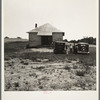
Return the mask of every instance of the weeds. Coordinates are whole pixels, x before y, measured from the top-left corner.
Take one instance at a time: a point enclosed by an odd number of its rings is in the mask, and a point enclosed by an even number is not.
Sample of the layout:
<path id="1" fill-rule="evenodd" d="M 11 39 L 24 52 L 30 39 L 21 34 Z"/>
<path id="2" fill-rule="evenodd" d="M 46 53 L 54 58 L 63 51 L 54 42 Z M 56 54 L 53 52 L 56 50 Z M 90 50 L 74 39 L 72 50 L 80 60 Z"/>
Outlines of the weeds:
<path id="1" fill-rule="evenodd" d="M 90 48 L 90 55 L 86 55 L 76 54 L 77 55 L 71 54 L 66 55 L 62 54 L 58 54 L 56 55 L 52 53 L 38 52 L 27 52 L 27 49 L 25 50 L 25 45 L 26 47 L 27 42 L 13 42 L 11 43 L 6 43 L 5 46 L 5 60 L 10 60 L 15 58 L 19 58 L 21 62 L 18 63 L 22 63 L 18 65 L 18 67 L 14 61 L 14 63 L 12 63 L 8 61 L 4 62 L 6 63 L 5 66 L 6 70 L 5 75 L 5 90 L 14 90 L 12 91 L 19 90 L 30 91 L 30 90 L 34 91 L 35 90 L 42 90 L 46 88 L 46 89 L 55 90 L 61 89 L 62 90 L 71 90 L 72 87 L 74 87 L 74 90 L 77 90 L 78 88 L 82 90 L 87 90 L 92 89 L 92 90 L 96 89 L 95 83 L 96 85 L 96 69 L 94 69 L 96 64 L 96 48 Z M 45 62 L 50 62 L 49 64 L 54 62 L 55 63 L 59 63 L 59 62 L 63 63 L 65 62 L 70 64 L 68 65 L 66 64 L 63 69 L 57 69 L 57 72 L 54 68 L 51 72 L 51 70 L 45 70 L 46 67 Z M 34 65 L 30 65 L 30 60 L 37 63 L 40 59 L 40 62 L 44 62 L 42 66 L 41 63 L 39 67 L 35 65 L 35 67 L 33 62 L 32 64 Z M 28 64 L 31 69 L 28 70 L 30 71 L 26 71 L 26 67 Z M 6 72 L 10 74 L 9 77 L 12 77 L 12 79 L 8 80 L 8 74 L 6 74 Z M 25 73 L 21 72 L 20 68 L 27 72 Z M 14 82 L 16 79 L 21 82 Z M 76 63 L 73 63 L 72 60 L 76 61 Z M 17 76 L 15 76 L 14 71 L 15 73 L 17 72 Z M 62 80 L 59 80 L 60 76 L 61 76 Z M 63 79 L 62 77 L 63 75 L 65 75 Z M 58 67 L 62 67 L 60 66 L 58 65 Z M 11 68 L 15 68 L 14 70 Z M 71 72 L 68 72 L 69 70 Z M 72 66 L 69 65 L 71 64 Z M 39 76 L 38 74 L 39 71 Z M 43 75 L 45 74 L 46 76 Z M 14 83 L 11 82 L 13 81 Z M 24 53 L 24 49 L 25 51 Z M 78 65 L 77 63 L 78 61 Z M 91 67 L 92 65 L 92 69 Z M 17 71 L 15 70 L 17 69 Z M 67 69 L 68 71 L 66 71 Z M 55 82 L 56 80 L 56 84 Z M 65 60 L 66 59 L 68 60 Z M 50 67 L 51 69 L 51 66 Z M 60 71 L 61 70 L 63 71 Z M 33 71 L 35 72 L 32 72 Z M 27 79 L 28 78 L 30 79 Z M 49 86 L 46 86 L 47 85 Z"/>
<path id="2" fill-rule="evenodd" d="M 83 70 L 78 70 L 80 71 L 76 71 L 76 75 L 80 76 L 84 76 L 86 72 Z"/>
<path id="3" fill-rule="evenodd" d="M 12 70 L 11 74 L 14 74 Z"/>
<path id="4" fill-rule="evenodd" d="M 19 87 L 19 83 L 17 82 L 15 82 L 14 85 L 15 87 Z"/>
<path id="5" fill-rule="evenodd" d="M 6 90 L 8 90 L 12 87 L 10 82 L 9 81 L 6 85 Z"/>
<path id="6" fill-rule="evenodd" d="M 66 70 L 70 71 L 71 67 L 67 65 L 63 68 Z"/>
<path id="7" fill-rule="evenodd" d="M 79 66 L 75 65 L 74 64 L 73 69 L 77 69 L 78 67 Z"/>

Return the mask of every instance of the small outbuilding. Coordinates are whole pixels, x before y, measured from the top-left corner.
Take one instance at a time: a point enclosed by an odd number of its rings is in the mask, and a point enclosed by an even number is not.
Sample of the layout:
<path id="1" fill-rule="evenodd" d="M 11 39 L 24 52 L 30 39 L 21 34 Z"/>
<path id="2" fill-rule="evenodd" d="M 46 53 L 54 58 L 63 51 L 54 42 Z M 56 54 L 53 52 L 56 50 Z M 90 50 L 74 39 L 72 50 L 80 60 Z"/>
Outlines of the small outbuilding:
<path id="1" fill-rule="evenodd" d="M 35 29 L 30 30 L 32 31 L 26 32 L 29 33 L 29 47 L 33 47 L 44 46 L 49 46 L 55 41 L 62 41 L 63 40 L 64 32 L 63 32 L 51 25 L 52 24 L 46 23 L 48 24 L 45 24 L 41 26 L 37 27 L 37 24 L 35 24 Z"/>

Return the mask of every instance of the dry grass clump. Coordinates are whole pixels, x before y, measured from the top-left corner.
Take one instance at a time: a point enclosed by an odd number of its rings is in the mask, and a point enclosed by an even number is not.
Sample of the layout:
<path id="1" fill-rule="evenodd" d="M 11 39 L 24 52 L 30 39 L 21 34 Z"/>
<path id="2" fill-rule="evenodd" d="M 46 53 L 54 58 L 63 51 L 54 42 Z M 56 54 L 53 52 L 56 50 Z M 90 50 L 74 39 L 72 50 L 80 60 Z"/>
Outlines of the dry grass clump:
<path id="1" fill-rule="evenodd" d="M 73 69 L 77 69 L 79 67 L 77 65 L 73 65 Z"/>
<path id="2" fill-rule="evenodd" d="M 64 69 L 70 71 L 71 69 L 71 67 L 67 65 L 66 66 L 65 64 Z"/>
<path id="3" fill-rule="evenodd" d="M 23 65 L 27 65 L 30 64 L 26 61 L 23 61 L 23 60 L 19 63 L 22 63 Z"/>
<path id="4" fill-rule="evenodd" d="M 32 77 L 37 77 L 36 73 L 29 73 L 29 76 Z"/>
<path id="5" fill-rule="evenodd" d="M 54 84 L 56 83 L 52 84 L 51 83 L 50 88 L 52 88 L 54 90 L 60 89 L 58 88 L 60 87 L 59 84 Z"/>
<path id="6" fill-rule="evenodd" d="M 5 90 L 9 90 L 12 86 L 10 82 L 9 82 L 5 84 Z"/>
<path id="7" fill-rule="evenodd" d="M 77 72 L 76 70 L 76 75 L 80 76 L 84 76 L 86 72 L 83 70 L 78 70 Z"/>

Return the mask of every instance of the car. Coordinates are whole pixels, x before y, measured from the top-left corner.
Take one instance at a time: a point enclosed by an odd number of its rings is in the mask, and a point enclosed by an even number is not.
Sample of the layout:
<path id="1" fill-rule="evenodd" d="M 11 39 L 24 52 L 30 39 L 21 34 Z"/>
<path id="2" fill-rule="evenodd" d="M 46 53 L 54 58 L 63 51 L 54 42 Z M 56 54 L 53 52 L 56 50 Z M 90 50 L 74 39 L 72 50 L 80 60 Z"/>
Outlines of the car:
<path id="1" fill-rule="evenodd" d="M 63 54 L 61 53 L 66 54 L 66 42 L 62 41 L 55 41 L 54 44 L 54 53 L 56 54 L 60 53 L 58 54 Z"/>
<path id="2" fill-rule="evenodd" d="M 88 43 L 80 42 L 76 44 L 74 49 L 75 53 L 88 54 L 90 54 L 89 49 L 89 44 Z"/>

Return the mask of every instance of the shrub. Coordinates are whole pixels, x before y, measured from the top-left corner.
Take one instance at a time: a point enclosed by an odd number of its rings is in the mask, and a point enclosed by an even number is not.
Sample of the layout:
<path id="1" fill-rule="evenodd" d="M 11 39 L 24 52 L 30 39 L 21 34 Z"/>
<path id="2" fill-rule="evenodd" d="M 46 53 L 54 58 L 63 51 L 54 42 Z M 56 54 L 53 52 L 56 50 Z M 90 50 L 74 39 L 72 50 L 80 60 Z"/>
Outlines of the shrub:
<path id="1" fill-rule="evenodd" d="M 78 66 L 75 65 L 74 64 L 73 69 L 77 69 Z"/>
<path id="2" fill-rule="evenodd" d="M 19 83 L 17 82 L 15 82 L 14 85 L 15 87 L 19 87 Z"/>
<path id="3" fill-rule="evenodd" d="M 5 39 L 9 39 L 8 35 L 7 37 L 6 35 Z"/>
<path id="4" fill-rule="evenodd" d="M 61 87 L 57 84 L 51 84 L 50 88 L 51 87 L 53 89 L 59 89 Z"/>
<path id="5" fill-rule="evenodd" d="M 36 73 L 32 73 L 28 75 L 31 77 L 32 75 L 33 77 L 37 77 Z"/>
<path id="6" fill-rule="evenodd" d="M 63 89 L 66 90 L 70 90 L 70 88 L 74 85 L 72 83 L 68 82 L 67 82 L 63 84 Z"/>
<path id="7" fill-rule="evenodd" d="M 86 81 L 83 79 L 79 79 L 81 80 L 77 80 L 77 83 L 76 81 L 75 86 L 80 87 L 84 90 L 86 86 Z"/>
<path id="8" fill-rule="evenodd" d="M 80 76 L 84 76 L 85 73 L 87 73 L 83 70 L 78 70 L 80 71 L 76 71 L 76 75 Z"/>
<path id="9" fill-rule="evenodd" d="M 17 37 L 17 39 L 23 39 L 21 37 Z"/>
<path id="10" fill-rule="evenodd" d="M 12 71 L 11 74 L 14 74 Z"/>
<path id="11" fill-rule="evenodd" d="M 40 89 L 43 89 L 43 86 L 39 86 Z"/>
<path id="12" fill-rule="evenodd" d="M 6 85 L 6 90 L 7 90 L 11 88 L 11 83 L 9 81 Z"/>
<path id="13" fill-rule="evenodd" d="M 22 60 L 23 61 L 19 62 L 25 65 L 28 65 L 29 63 Z"/>
<path id="14" fill-rule="evenodd" d="M 41 66 L 39 67 L 35 68 L 40 71 L 46 67 L 43 66 Z"/>
<path id="15" fill-rule="evenodd" d="M 71 68 L 70 66 L 66 65 L 64 68 L 64 69 L 69 71 Z"/>
<path id="16" fill-rule="evenodd" d="M 71 61 L 69 60 L 66 62 L 71 63 Z"/>
<path id="17" fill-rule="evenodd" d="M 28 62 L 24 62 L 24 65 L 28 65 L 29 63 Z"/>

